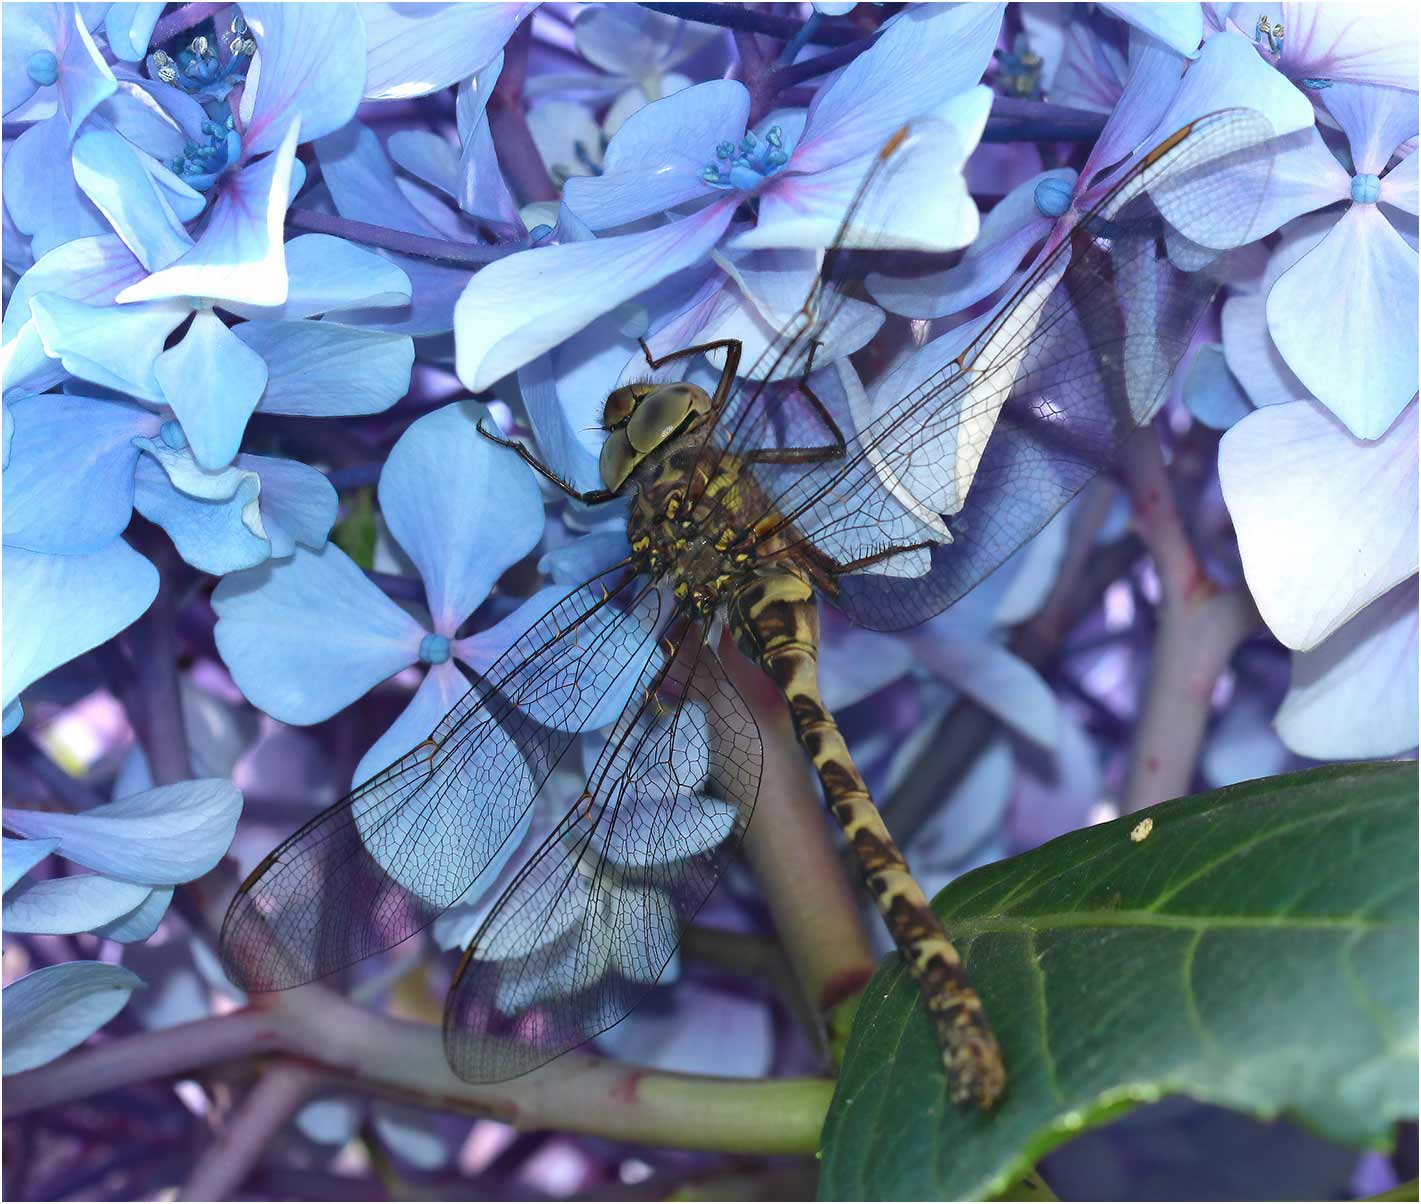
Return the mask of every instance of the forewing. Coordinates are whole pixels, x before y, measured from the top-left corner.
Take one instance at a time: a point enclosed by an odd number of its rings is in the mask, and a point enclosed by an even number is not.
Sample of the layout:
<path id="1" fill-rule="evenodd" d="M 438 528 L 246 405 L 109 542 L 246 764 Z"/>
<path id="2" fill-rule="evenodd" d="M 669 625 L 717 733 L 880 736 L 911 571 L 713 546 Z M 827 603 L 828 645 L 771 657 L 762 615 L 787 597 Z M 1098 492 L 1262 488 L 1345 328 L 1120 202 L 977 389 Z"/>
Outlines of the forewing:
<path id="1" fill-rule="evenodd" d="M 505 845 L 543 783 L 578 731 L 593 721 L 609 694 L 626 694 L 655 659 L 660 596 L 618 567 L 565 594 L 526 630 L 446 716 L 426 741 L 301 828 L 262 862 L 239 890 L 225 917 L 221 940 L 223 961 L 233 981 L 250 992 L 284 989 L 319 978 L 408 939 L 460 898 L 490 865 L 509 852 Z"/>
<path id="2" fill-rule="evenodd" d="M 836 560 L 866 558 L 907 542 L 902 512 L 914 501 L 923 513 L 945 516 L 952 541 L 904 558 L 894 556 L 839 578 L 835 604 L 861 625 L 890 631 L 922 622 L 962 597 L 1036 532 L 1095 475 L 1115 465 L 1125 440 L 1159 410 L 1166 386 L 1219 282 L 1213 268 L 1218 256 L 1193 238 L 1224 248 L 1245 241 L 1253 210 L 1228 206 L 1251 176 L 1253 197 L 1261 194 L 1272 161 L 1264 144 L 1271 133 L 1260 115 L 1236 109 L 1198 120 L 1140 163 L 972 336 L 959 357 L 915 380 L 910 372 L 896 374 L 908 387 L 878 402 L 842 460 L 819 465 L 771 493 L 775 507 L 802 539 L 828 550 Z"/>
<path id="3" fill-rule="evenodd" d="M 612 1027 L 637 1005 L 673 957 L 683 929 L 719 881 L 751 817 L 760 779 L 761 746 L 754 718 L 694 628 L 663 669 L 649 668 L 644 683 L 650 698 L 635 697 L 616 724 L 587 780 L 586 789 L 516 877 L 479 930 L 460 967 L 446 1005 L 444 1032 L 448 1060 L 460 1077 L 477 1082 L 501 1081 L 525 1073 Z"/>

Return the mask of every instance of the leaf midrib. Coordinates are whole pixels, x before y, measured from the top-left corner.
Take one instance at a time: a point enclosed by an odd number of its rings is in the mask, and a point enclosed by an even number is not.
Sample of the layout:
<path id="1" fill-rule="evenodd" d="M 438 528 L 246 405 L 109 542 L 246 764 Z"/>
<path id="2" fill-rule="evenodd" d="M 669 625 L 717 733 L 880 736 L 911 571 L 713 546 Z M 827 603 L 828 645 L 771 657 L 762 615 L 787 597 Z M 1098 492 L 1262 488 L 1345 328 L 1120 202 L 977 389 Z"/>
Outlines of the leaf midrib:
<path id="1" fill-rule="evenodd" d="M 1121 928 L 1147 927 L 1195 931 L 1215 929 L 1255 929 L 1334 930 L 1349 933 L 1413 929 L 1416 923 L 1407 920 L 1379 921 L 1353 916 L 1199 916 L 1143 910 L 1118 910 L 1098 913 L 1044 913 L 1022 916 L 1001 915 L 965 920 L 947 919 L 946 924 L 953 939 L 996 933 L 1023 933 L 1034 934 L 1061 929 Z"/>

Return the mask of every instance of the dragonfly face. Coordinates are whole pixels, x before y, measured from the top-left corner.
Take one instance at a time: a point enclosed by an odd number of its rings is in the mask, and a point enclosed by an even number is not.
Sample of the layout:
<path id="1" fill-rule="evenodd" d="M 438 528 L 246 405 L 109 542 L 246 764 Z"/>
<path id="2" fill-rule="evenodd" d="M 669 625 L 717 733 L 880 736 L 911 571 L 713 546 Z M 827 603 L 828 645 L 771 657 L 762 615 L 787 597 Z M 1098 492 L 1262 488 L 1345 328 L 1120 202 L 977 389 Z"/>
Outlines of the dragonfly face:
<path id="1" fill-rule="evenodd" d="M 604 411 L 603 425 L 609 433 L 600 456 L 601 475 L 608 490 L 620 490 L 644 459 L 654 454 L 673 438 L 690 433 L 705 422 L 712 413 L 711 399 L 704 390 L 693 384 L 681 382 L 657 384 L 643 382 L 620 387 L 609 395 Z"/>

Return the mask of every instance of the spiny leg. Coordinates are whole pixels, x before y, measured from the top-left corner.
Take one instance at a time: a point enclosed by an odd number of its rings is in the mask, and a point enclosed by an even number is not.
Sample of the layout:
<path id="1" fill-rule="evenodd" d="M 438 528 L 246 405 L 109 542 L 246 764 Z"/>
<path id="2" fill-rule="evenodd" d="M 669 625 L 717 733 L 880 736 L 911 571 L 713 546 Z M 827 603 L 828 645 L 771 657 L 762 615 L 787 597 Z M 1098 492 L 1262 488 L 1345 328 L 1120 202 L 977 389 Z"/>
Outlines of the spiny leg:
<path id="1" fill-rule="evenodd" d="M 730 611 L 738 645 L 772 677 L 787 700 L 797 734 L 814 763 L 829 807 L 844 831 L 860 863 L 863 878 L 922 993 L 942 1053 L 953 1100 L 989 1110 L 1004 1091 L 1006 1079 L 1000 1050 L 980 999 L 967 976 L 963 962 L 887 830 L 852 759 L 838 727 L 821 700 L 817 679 L 818 616 L 811 586 L 794 575 L 762 576 L 736 599 Z"/>
<path id="2" fill-rule="evenodd" d="M 809 356 L 799 383 L 800 389 L 809 400 L 832 438 L 831 443 L 815 446 L 759 449 L 747 452 L 743 458 L 748 463 L 782 464 L 813 463 L 845 458 L 847 447 L 845 437 L 828 409 L 809 384 L 809 377 L 813 370 L 814 359 L 821 342 L 816 339 L 811 345 Z"/>
<path id="3" fill-rule="evenodd" d="M 736 375 L 742 352 L 742 342 L 736 339 L 721 339 L 677 350 L 660 357 L 654 357 L 644 338 L 637 338 L 649 366 L 654 370 L 669 362 L 716 350 L 726 350 L 726 360 L 711 400 L 711 412 L 717 412 L 723 406 Z"/>
<path id="4" fill-rule="evenodd" d="M 478 433 L 492 442 L 516 452 L 524 462 L 571 498 L 588 505 L 599 505 L 616 499 L 619 495 L 614 490 L 602 489 L 583 492 L 577 490 L 553 470 L 539 460 L 520 442 L 494 434 L 486 430 L 481 418 L 477 425 Z"/>

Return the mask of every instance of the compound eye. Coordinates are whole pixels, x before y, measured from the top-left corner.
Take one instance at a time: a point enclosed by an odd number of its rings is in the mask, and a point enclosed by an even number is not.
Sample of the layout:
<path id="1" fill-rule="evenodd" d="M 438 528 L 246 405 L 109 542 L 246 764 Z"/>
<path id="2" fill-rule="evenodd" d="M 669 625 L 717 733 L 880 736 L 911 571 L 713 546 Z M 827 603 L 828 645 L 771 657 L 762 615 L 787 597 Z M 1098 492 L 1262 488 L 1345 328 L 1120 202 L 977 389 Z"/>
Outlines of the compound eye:
<path id="1" fill-rule="evenodd" d="M 607 488 L 614 491 L 622 487 L 641 458 L 628 441 L 626 430 L 612 430 L 603 445 L 599 458 L 600 473 Z"/>
<path id="2" fill-rule="evenodd" d="M 679 382 L 658 386 L 643 398 L 628 422 L 627 433 L 632 446 L 641 452 L 649 452 L 658 447 L 684 426 L 689 415 L 708 413 L 709 401 L 705 391 L 694 385 Z"/>
<path id="3" fill-rule="evenodd" d="M 637 406 L 639 398 L 634 386 L 623 386 L 614 390 L 608 395 L 604 408 L 603 427 L 608 430 L 615 430 L 625 424 Z"/>

